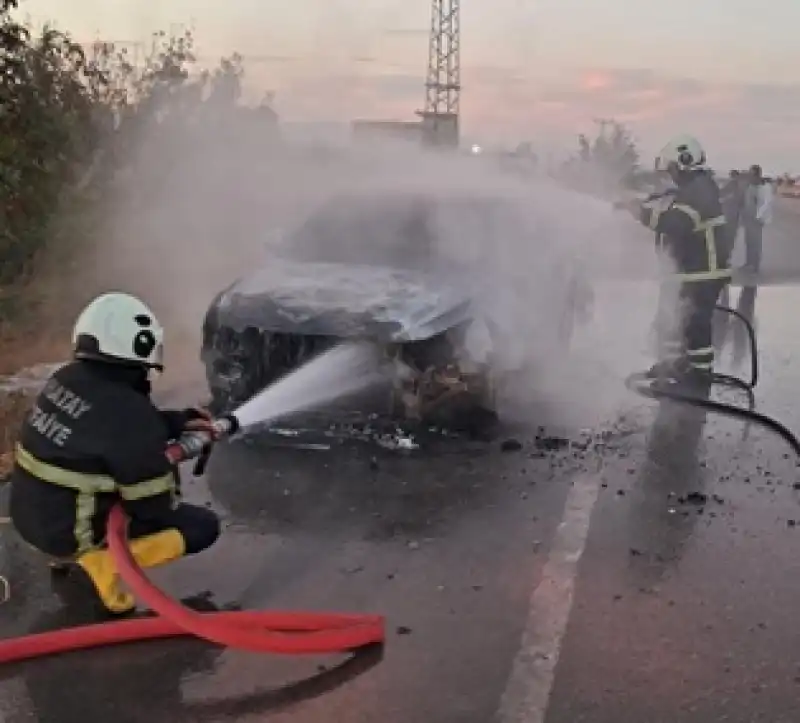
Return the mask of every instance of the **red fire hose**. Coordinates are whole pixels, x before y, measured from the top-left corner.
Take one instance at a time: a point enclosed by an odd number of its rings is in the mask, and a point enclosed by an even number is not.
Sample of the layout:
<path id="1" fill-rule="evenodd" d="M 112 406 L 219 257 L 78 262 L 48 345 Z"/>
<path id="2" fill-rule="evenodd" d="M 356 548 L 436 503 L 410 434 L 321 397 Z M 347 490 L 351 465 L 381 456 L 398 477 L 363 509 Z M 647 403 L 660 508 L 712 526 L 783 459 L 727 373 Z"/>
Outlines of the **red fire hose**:
<path id="1" fill-rule="evenodd" d="M 221 646 L 256 652 L 292 655 L 346 652 L 385 640 L 385 624 L 382 616 L 292 612 L 266 612 L 256 611 L 201 613 L 193 611 L 167 596 L 150 582 L 132 557 L 127 544 L 126 527 L 127 519 L 118 505 L 111 513 L 108 534 L 109 547 L 122 578 L 137 597 L 157 613 L 157 617 L 123 620 L 83 626 L 0 641 L 0 663 L 8 663 L 58 653 L 129 642 L 191 635 Z"/>

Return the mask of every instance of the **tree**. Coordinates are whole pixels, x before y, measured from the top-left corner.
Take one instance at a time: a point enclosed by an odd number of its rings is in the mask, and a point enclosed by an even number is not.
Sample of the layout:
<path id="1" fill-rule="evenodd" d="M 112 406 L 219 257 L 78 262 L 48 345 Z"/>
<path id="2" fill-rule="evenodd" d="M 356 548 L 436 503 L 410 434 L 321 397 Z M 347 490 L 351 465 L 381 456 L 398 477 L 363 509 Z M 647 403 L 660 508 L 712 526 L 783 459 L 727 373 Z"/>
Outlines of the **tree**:
<path id="1" fill-rule="evenodd" d="M 90 129 L 94 121 L 91 87 L 98 82 L 87 65 L 83 49 L 59 31 L 45 27 L 37 37 L 12 18 L 11 13 L 16 7 L 16 0 L 3 0 L 0 13 L 0 161 L 0 283 L 8 282 L 32 257 L 43 242 L 49 218 L 58 204 L 63 184 L 70 181 L 81 164 L 92 152 L 95 138 Z"/>
<path id="2" fill-rule="evenodd" d="M 631 132 L 623 125 L 612 119 L 600 119 L 595 122 L 598 130 L 595 137 L 591 140 L 583 133 L 578 138 L 578 158 L 585 164 L 589 164 L 616 180 L 620 181 L 638 169 L 639 154 Z"/>
<path id="3" fill-rule="evenodd" d="M 165 158 L 164 147 L 179 153 L 181 144 L 172 140 L 192 143 L 191 129 L 225 118 L 233 129 L 240 122 L 251 122 L 252 113 L 239 105 L 243 72 L 242 57 L 237 54 L 221 59 L 216 72 L 194 73 L 194 38 L 191 31 L 174 36 L 161 32 L 155 34 L 143 67 L 135 67 L 124 50 L 107 43 L 98 43 L 87 50 L 65 33 L 46 26 L 39 34 L 13 18 L 19 0 L 0 0 L 0 289 L 19 278 L 51 237 L 50 227 L 65 199 L 74 208 L 74 194 L 89 190 L 91 202 L 100 202 L 108 181 L 132 159 L 152 165 L 153 184 L 171 159 Z M 264 112 L 258 117 L 274 121 L 277 117 Z M 151 153 L 137 153 L 149 142 Z M 152 143 L 154 137 L 165 138 L 165 143 Z"/>

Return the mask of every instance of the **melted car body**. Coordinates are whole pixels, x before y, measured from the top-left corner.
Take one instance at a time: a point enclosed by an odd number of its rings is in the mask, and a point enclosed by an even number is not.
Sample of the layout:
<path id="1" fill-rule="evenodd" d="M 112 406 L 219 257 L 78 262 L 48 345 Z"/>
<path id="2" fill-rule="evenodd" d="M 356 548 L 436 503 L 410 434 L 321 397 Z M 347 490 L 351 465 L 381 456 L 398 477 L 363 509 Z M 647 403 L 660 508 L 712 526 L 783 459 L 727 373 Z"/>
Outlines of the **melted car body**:
<path id="1" fill-rule="evenodd" d="M 215 411 L 228 411 L 270 383 L 341 339 L 366 339 L 376 343 L 395 370 L 381 410 L 397 418 L 457 426 L 496 416 L 498 390 L 504 374 L 493 352 L 510 330 L 497 320 L 503 314 L 495 299 L 515 294 L 515 282 L 505 277 L 500 289 L 486 291 L 486 255 L 498 253 L 496 241 L 476 227 L 494 213 L 504 228 L 510 228 L 515 206 L 504 199 L 479 194 L 433 199 L 411 193 L 383 195 L 377 193 L 335 198 L 286 239 L 286 255 L 271 258 L 260 269 L 234 282 L 214 299 L 204 320 L 202 353 Z M 580 300 L 580 278 L 567 263 L 559 266 L 566 271 L 560 300 L 549 299 L 550 306 L 563 308 L 559 334 L 568 340 Z M 473 217 L 461 238 L 443 238 L 441 218 L 462 218 L 470 212 Z M 524 273 L 518 285 L 526 286 Z"/>

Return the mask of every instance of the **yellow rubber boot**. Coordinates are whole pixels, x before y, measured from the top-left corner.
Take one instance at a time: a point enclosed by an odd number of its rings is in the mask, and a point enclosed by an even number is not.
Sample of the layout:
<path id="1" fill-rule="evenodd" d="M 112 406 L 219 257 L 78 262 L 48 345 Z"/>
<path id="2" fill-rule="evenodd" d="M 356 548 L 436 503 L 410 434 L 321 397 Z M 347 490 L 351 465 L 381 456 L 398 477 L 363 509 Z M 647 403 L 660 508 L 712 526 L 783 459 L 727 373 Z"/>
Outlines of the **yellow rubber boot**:
<path id="1" fill-rule="evenodd" d="M 169 563 L 181 558 L 185 553 L 185 542 L 181 533 L 175 529 L 169 529 L 150 535 L 141 537 L 130 541 L 129 546 L 131 552 L 138 565 L 143 568 L 150 568 Z"/>
<path id="2" fill-rule="evenodd" d="M 108 550 L 103 549 L 99 550 L 93 550 L 83 554 L 75 561 L 85 571 L 93 584 L 103 607 L 108 611 L 115 614 L 122 614 L 132 611 L 136 604 L 133 595 L 120 589 L 120 578 L 115 564 Z"/>
<path id="3" fill-rule="evenodd" d="M 90 578 L 104 607 L 111 613 L 122 614 L 132 611 L 136 605 L 134 596 L 120 588 L 121 580 L 112 556 L 107 549 L 90 551 L 78 558 L 77 562 Z M 143 568 L 150 568 L 177 560 L 185 554 L 185 544 L 183 536 L 176 529 L 171 529 L 129 541 L 129 547 L 132 555 L 139 566 Z"/>

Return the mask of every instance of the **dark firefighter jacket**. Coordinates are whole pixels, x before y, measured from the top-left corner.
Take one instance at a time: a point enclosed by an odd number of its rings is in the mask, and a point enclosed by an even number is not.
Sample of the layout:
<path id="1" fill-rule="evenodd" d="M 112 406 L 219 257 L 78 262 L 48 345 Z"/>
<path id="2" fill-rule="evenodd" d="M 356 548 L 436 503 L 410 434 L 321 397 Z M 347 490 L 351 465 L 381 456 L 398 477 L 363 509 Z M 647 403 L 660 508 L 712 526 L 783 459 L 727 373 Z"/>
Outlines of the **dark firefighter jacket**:
<path id="1" fill-rule="evenodd" d="M 120 499 L 130 517 L 157 524 L 170 515 L 177 501 L 178 487 L 176 474 L 165 456 L 165 449 L 169 441 L 179 436 L 188 420 L 197 413 L 189 411 L 160 412 L 149 399 L 149 387 L 141 370 L 93 362 L 75 361 L 59 369 L 48 381 L 39 395 L 22 428 L 16 449 L 14 468 L 11 475 L 10 513 L 14 526 L 25 541 L 48 555 L 70 557 L 90 549 L 103 541 L 108 513 L 115 502 Z"/>
<path id="2" fill-rule="evenodd" d="M 641 222 L 656 233 L 661 240 L 660 244 L 676 265 L 676 279 L 685 282 L 709 281 L 731 278 L 730 258 L 732 249 L 732 238 L 722 209 L 719 188 L 709 172 L 697 171 L 689 175 L 686 181 L 677 187 L 670 203 L 643 203 L 641 213 Z"/>

